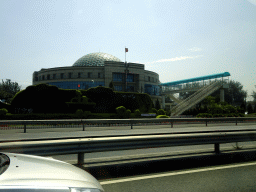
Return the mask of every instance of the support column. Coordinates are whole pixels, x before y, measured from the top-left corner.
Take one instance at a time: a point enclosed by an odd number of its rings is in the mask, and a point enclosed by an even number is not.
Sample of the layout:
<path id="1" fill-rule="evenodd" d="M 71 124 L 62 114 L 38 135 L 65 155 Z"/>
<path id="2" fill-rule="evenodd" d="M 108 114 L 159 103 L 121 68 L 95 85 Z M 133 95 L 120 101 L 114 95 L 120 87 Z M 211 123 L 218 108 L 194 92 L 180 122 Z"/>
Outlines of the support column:
<path id="1" fill-rule="evenodd" d="M 78 163 L 79 165 L 83 165 L 84 163 L 84 153 L 83 152 L 79 152 L 78 155 Z"/>
<path id="2" fill-rule="evenodd" d="M 224 89 L 222 87 L 220 90 L 220 102 L 225 102 L 224 95 Z"/>

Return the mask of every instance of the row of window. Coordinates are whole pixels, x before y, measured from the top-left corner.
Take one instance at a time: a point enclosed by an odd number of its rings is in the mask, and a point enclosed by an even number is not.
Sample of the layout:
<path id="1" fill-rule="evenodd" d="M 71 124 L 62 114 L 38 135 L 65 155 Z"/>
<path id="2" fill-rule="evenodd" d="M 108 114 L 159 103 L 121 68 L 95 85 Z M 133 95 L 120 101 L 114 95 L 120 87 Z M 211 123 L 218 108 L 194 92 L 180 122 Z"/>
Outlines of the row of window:
<path id="1" fill-rule="evenodd" d="M 125 87 L 121 85 L 116 85 L 118 86 L 114 86 L 115 91 L 125 91 Z M 130 85 L 126 87 L 127 91 L 130 92 L 134 92 L 135 90 L 134 86 L 130 86 Z"/>
<path id="2" fill-rule="evenodd" d="M 145 84 L 145 93 L 148 93 L 150 95 L 155 95 L 159 96 L 160 94 L 160 87 L 156 85 L 149 84 Z"/>
<path id="3" fill-rule="evenodd" d="M 145 93 L 148 93 L 150 95 L 154 95 L 159 96 L 160 94 L 160 87 L 156 85 L 147 84 L 146 83 L 144 87 L 145 89 Z M 114 85 L 114 89 L 117 91 L 125 91 L 125 86 L 119 85 L 115 86 Z M 133 92 L 135 91 L 135 87 L 134 86 L 130 86 L 130 85 L 126 87 L 127 91 L 129 92 Z M 143 91 L 141 88 L 141 92 Z"/>
<path id="4" fill-rule="evenodd" d="M 94 87 L 101 86 L 105 86 L 105 85 L 104 81 L 95 81 L 91 80 L 93 81 L 82 81 L 60 82 L 51 82 L 47 84 L 52 85 L 54 85 L 58 87 L 58 88 L 67 89 L 84 89 L 84 90 Z"/>
<path id="5" fill-rule="evenodd" d="M 125 73 L 113 73 L 113 82 L 123 82 L 125 79 Z M 133 74 L 127 74 L 127 77 L 126 78 L 127 82 L 134 82 L 135 75 Z M 145 76 L 145 81 L 152 82 L 157 82 L 157 78 L 152 77 L 148 76 L 146 78 Z"/>
<path id="6" fill-rule="evenodd" d="M 125 74 L 126 76 L 126 81 L 129 82 L 134 82 L 134 74 L 130 74 L 120 73 L 113 73 L 113 82 L 123 82 L 125 79 Z"/>
<path id="7" fill-rule="evenodd" d="M 85 77 L 86 73 L 82 73 L 82 72 L 77 73 L 77 76 L 75 77 L 72 72 L 68 72 L 70 73 L 62 73 L 58 74 L 59 76 L 58 80 L 59 79 L 65 79 L 69 78 L 67 79 L 78 78 L 82 78 L 82 76 Z M 43 75 L 35 78 L 35 82 L 36 81 L 46 80 L 57 79 L 57 74 L 51 74 L 53 75 L 48 74 L 47 75 Z M 92 72 L 88 72 L 86 77 L 89 78 L 95 78 L 97 77 L 93 76 L 93 73 Z M 98 78 L 104 78 L 103 75 L 103 73 L 98 73 Z"/>
<path id="8" fill-rule="evenodd" d="M 157 82 L 157 78 L 152 77 L 148 76 L 146 78 L 145 76 L 145 81 L 152 82 Z"/>

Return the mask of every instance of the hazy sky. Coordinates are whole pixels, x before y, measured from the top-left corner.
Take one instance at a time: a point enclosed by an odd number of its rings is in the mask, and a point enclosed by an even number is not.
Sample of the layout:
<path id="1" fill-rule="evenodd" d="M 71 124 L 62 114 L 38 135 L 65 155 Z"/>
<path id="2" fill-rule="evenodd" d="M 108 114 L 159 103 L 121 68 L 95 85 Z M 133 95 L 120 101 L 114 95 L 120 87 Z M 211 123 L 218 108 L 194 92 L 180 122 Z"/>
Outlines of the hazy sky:
<path id="1" fill-rule="evenodd" d="M 115 56 L 124 61 L 125 57 L 124 50 L 125 46 L 130 49 L 127 55 L 127 61 L 145 64 L 145 69 L 159 73 L 161 82 L 167 82 L 224 72 L 230 72 L 232 80 L 239 81 L 250 96 L 255 87 L 256 83 L 256 0 L 138 0 L 134 1 L 126 0 L 122 1 L 112 0 L 0 0 L 0 61 L 1 65 L 0 72 L 0 79 L 10 79 L 17 82 L 24 88 L 32 83 L 32 75 L 34 71 L 38 71 L 42 68 L 48 68 L 66 66 L 72 66 L 74 62 L 84 55 L 95 52 L 104 52 Z"/>

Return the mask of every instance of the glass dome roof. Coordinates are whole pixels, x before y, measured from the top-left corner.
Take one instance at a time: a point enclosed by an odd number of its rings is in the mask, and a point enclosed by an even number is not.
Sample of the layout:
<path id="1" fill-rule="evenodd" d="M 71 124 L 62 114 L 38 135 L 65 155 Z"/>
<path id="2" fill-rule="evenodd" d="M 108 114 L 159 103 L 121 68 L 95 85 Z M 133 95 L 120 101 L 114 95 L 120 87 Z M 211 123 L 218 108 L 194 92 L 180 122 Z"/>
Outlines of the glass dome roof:
<path id="1" fill-rule="evenodd" d="M 98 52 L 96 53 L 94 53 L 88 54 L 82 57 L 76 61 L 73 65 L 74 66 L 104 66 L 104 61 L 109 61 L 122 62 L 121 60 L 114 56 L 106 53 Z"/>

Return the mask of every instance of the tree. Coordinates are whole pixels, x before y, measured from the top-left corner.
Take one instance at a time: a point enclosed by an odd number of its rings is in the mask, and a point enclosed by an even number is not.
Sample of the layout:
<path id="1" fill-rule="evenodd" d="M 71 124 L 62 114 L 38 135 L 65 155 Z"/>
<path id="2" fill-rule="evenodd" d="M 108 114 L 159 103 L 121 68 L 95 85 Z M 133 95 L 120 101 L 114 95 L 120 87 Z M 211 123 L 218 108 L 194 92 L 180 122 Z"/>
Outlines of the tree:
<path id="1" fill-rule="evenodd" d="M 155 109 L 159 110 L 160 108 L 160 104 L 158 98 L 155 105 Z"/>
<path id="2" fill-rule="evenodd" d="M 256 92 L 254 90 L 252 94 L 253 100 L 255 103 L 256 101 Z"/>
<path id="3" fill-rule="evenodd" d="M 229 84 L 229 88 L 224 91 L 225 94 L 224 95 L 225 101 L 229 104 L 236 106 L 240 106 L 246 99 L 247 95 L 247 91 L 243 90 L 243 86 L 240 82 L 236 81 L 230 80 Z M 212 96 L 217 97 L 220 95 L 220 88 L 218 91 L 217 91 L 210 95 Z"/>
<path id="4" fill-rule="evenodd" d="M 249 103 L 247 107 L 248 113 L 249 114 L 253 113 L 253 108 L 251 103 Z"/>
<path id="5" fill-rule="evenodd" d="M 246 108 L 246 102 L 243 102 L 240 106 L 240 108 L 243 114 L 247 109 Z"/>
<path id="6" fill-rule="evenodd" d="M 6 79 L 6 81 L 3 81 L 3 79 L 1 84 L 0 82 L 0 99 L 5 99 L 7 103 L 10 103 L 12 98 L 14 97 L 16 93 L 17 93 L 21 90 L 21 86 L 19 86 L 17 82 L 11 82 L 11 80 L 10 79 Z"/>
<path id="7" fill-rule="evenodd" d="M 114 86 L 112 80 L 109 84 L 109 88 L 111 88 L 114 92 Z"/>

